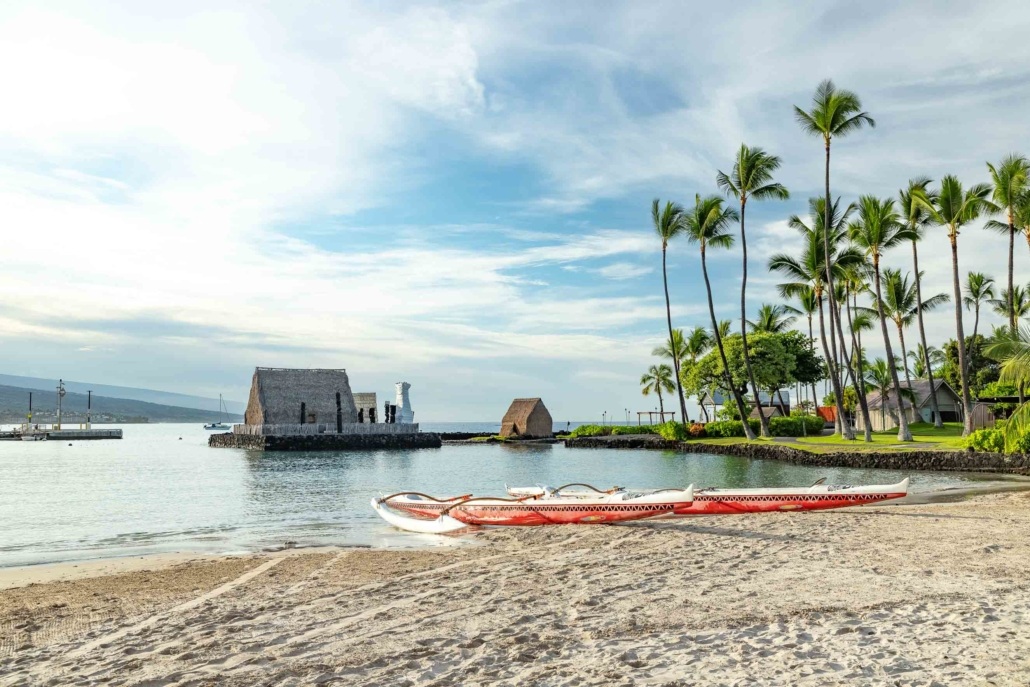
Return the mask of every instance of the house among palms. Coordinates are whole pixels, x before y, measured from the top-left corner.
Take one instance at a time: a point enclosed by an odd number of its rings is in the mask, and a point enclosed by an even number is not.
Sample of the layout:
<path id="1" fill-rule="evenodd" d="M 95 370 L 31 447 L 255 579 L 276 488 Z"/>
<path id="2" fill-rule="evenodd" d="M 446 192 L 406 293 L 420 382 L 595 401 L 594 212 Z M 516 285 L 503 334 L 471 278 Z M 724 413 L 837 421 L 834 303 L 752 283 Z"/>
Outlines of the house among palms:
<path id="1" fill-rule="evenodd" d="M 911 423 L 915 422 L 934 423 L 931 403 L 930 382 L 925 379 L 914 379 L 909 382 L 901 381 L 901 386 L 910 390 L 901 401 L 907 421 Z M 898 425 L 898 395 L 893 388 L 886 395 L 876 391 L 867 394 L 866 398 L 869 409 L 871 429 L 875 431 L 886 431 L 896 429 Z M 941 417 L 944 422 L 962 422 L 962 401 L 958 393 L 944 380 L 934 379 L 935 393 Z M 855 418 L 858 429 L 865 429 L 860 412 Z"/>
<path id="2" fill-rule="evenodd" d="M 763 392 L 759 393 L 760 404 L 763 408 L 766 417 L 789 416 L 791 411 L 791 402 L 789 392 L 783 391 L 773 395 Z M 698 403 L 708 411 L 709 418 L 715 420 L 717 410 L 722 409 L 727 402 L 733 404 L 732 396 L 716 389 L 713 393 L 704 392 L 699 396 Z M 753 407 L 751 414 L 751 418 L 758 418 L 758 412 L 752 397 L 749 395 L 744 398 L 745 402 Z"/>

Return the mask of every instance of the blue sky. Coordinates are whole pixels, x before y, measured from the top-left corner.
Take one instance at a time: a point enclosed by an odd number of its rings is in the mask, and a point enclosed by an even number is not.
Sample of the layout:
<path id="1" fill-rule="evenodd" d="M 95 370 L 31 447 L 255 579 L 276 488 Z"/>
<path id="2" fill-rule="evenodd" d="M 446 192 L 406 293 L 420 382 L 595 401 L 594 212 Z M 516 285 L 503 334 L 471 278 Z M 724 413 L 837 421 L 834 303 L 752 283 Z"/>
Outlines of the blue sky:
<path id="1" fill-rule="evenodd" d="M 822 147 L 793 124 L 792 104 L 806 105 L 823 77 L 858 92 L 879 126 L 834 145 L 833 192 L 851 200 L 863 193 L 894 194 L 911 176 L 957 174 L 968 184 L 987 180 L 985 161 L 1030 148 L 1025 117 L 1030 110 L 1030 11 L 1021 3 L 751 3 L 723 6 L 677 3 L 503 3 L 46 3 L 5 3 L 0 10 L 0 60 L 12 66 L 0 115 L 0 210 L 5 238 L 0 279 L 0 371 L 244 399 L 253 366 L 347 367 L 356 389 L 389 394 L 395 381 L 407 379 L 421 420 L 494 420 L 513 396 L 542 395 L 557 420 L 581 420 L 653 407 L 636 385 L 664 332 L 659 246 L 648 226 L 652 197 L 684 201 L 715 190 L 714 176 L 743 141 L 782 156 L 780 180 L 791 189 L 792 200 L 749 206 L 753 307 L 775 300 L 776 277 L 763 273 L 768 255 L 801 246 L 784 222 L 822 188 Z M 683 243 L 670 250 L 670 282 L 676 326 L 708 323 L 698 260 Z M 972 226 L 962 234 L 962 266 L 1003 277 L 1005 240 Z M 711 258 L 719 317 L 733 318 L 740 271 L 738 251 Z M 947 241 L 940 232 L 924 243 L 923 263 L 930 292 L 951 291 Z M 940 343 L 951 332 L 953 312 L 943 309 L 929 318 L 929 336 Z M 1030 254 L 1017 242 L 1017 280 L 1027 282 Z M 910 270 L 906 250 L 886 262 Z"/>

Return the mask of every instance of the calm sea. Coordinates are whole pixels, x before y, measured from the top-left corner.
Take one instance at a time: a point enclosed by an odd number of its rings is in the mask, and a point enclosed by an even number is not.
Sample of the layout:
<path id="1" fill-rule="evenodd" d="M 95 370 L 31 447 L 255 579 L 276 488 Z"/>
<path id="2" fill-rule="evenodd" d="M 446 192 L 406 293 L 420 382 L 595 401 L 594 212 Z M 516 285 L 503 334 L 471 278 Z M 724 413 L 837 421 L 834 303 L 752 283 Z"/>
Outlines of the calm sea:
<path id="1" fill-rule="evenodd" d="M 231 553 L 281 546 L 288 541 L 303 545 L 423 546 L 444 541 L 396 532 L 384 524 L 369 507 L 369 498 L 381 492 L 416 490 L 443 495 L 472 492 L 500 494 L 506 484 L 584 482 L 635 487 L 682 486 L 781 486 L 809 484 L 823 476 L 833 483 L 895 483 L 906 475 L 888 471 L 807 468 L 768 461 L 644 451 L 571 450 L 560 446 L 454 445 L 439 449 L 364 453 L 354 452 L 271 453 L 207 448 L 208 433 L 197 425 L 125 425 L 123 441 L 0 442 L 0 566 L 175 551 Z M 913 476 L 913 490 L 924 491 L 964 484 L 981 478 L 969 475 L 918 473 Z M 426 431 L 490 431 L 498 426 L 488 423 L 425 423 Z"/>

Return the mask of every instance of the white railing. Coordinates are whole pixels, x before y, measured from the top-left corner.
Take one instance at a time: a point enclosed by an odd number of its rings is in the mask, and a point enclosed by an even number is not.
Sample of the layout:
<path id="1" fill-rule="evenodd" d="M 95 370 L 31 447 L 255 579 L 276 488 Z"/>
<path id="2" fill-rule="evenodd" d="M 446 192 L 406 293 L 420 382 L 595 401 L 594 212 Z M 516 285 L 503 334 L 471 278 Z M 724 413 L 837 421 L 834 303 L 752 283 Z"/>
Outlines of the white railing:
<path id="1" fill-rule="evenodd" d="M 338 433 L 336 423 L 310 423 L 308 424 L 273 424 L 253 425 L 237 424 L 233 426 L 233 434 L 242 435 L 273 436 L 306 436 L 327 434 L 334 435 Z M 419 425 L 415 423 L 398 423 L 394 424 L 374 423 L 344 423 L 340 434 L 361 435 L 383 434 L 394 435 L 419 433 Z"/>

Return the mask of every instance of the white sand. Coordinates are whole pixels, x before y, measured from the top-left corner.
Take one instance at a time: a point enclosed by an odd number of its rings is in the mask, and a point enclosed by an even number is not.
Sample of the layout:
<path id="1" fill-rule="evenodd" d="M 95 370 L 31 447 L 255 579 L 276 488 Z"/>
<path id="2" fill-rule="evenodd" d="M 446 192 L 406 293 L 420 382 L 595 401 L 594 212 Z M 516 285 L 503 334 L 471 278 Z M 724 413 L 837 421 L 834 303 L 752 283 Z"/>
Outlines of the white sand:
<path id="1" fill-rule="evenodd" d="M 1030 685 L 1030 499 L 1026 494 L 981 496 L 958 504 L 872 507 L 835 512 L 713 517 L 612 526 L 495 530 L 475 535 L 485 545 L 420 551 L 351 550 L 156 563 L 150 571 L 137 570 L 0 590 L 0 685 L 126 684 L 131 685 L 830 685 Z"/>

